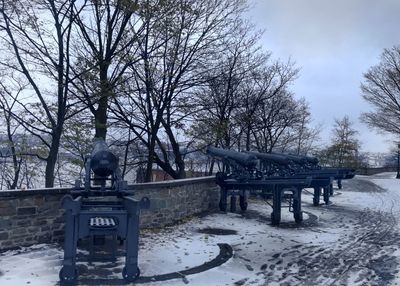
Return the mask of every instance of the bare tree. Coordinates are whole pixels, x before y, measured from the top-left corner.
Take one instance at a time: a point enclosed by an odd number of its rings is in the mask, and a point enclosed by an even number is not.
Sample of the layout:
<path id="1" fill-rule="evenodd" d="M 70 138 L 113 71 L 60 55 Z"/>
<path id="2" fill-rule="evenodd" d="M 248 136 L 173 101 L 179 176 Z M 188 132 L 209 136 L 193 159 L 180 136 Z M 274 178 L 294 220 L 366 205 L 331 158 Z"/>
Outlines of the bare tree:
<path id="1" fill-rule="evenodd" d="M 260 115 L 259 111 L 268 107 L 267 105 L 274 101 L 282 92 L 287 89 L 290 84 L 296 79 L 298 73 L 298 69 L 294 67 L 294 63 L 289 60 L 287 63 L 275 62 L 269 65 L 264 65 L 263 68 L 252 71 L 252 76 L 248 80 L 244 82 L 240 95 L 241 100 L 240 107 L 237 113 L 238 125 L 240 125 L 243 133 L 245 134 L 245 150 L 253 150 L 252 145 L 255 129 L 260 127 Z"/>
<path id="2" fill-rule="evenodd" d="M 381 60 L 379 64 L 370 68 L 367 73 L 364 74 L 364 81 L 361 86 L 362 95 L 365 100 L 372 105 L 374 111 L 363 113 L 361 118 L 363 122 L 380 131 L 392 133 L 397 135 L 400 134 L 400 46 L 396 46 L 390 49 L 385 49 L 381 56 Z"/>
<path id="3" fill-rule="evenodd" d="M 85 1 L 72 1 L 74 14 L 74 27 L 76 31 L 74 35 L 74 54 L 79 61 L 79 65 L 74 68 L 73 72 L 76 79 L 74 83 L 74 94 L 90 110 L 94 117 L 95 137 L 106 138 L 108 122 L 108 110 L 111 98 L 116 97 L 123 88 L 130 77 L 126 77 L 126 69 L 135 62 L 137 45 L 135 45 L 136 39 L 142 28 L 142 24 L 135 16 L 148 6 L 151 1 L 137 1 L 116 0 L 118 1 L 107 0 L 95 1 L 83 0 Z"/>
<path id="4" fill-rule="evenodd" d="M 203 146 L 210 144 L 227 148 L 240 143 L 239 139 L 241 130 L 237 124 L 238 121 L 243 120 L 249 121 L 245 113 L 245 107 L 248 110 L 256 108 L 259 103 L 263 101 L 263 96 L 267 88 L 266 82 L 256 81 L 259 76 L 259 72 L 267 61 L 271 54 L 261 51 L 258 42 L 261 33 L 254 30 L 253 26 L 247 22 L 237 21 L 235 24 L 235 33 L 229 36 L 224 42 L 225 49 L 216 61 L 216 68 L 208 72 L 206 76 L 206 81 L 204 85 L 196 91 L 196 101 L 200 107 L 201 111 L 195 115 L 195 121 L 192 127 L 192 133 L 197 139 L 204 142 Z M 241 106 L 241 116 L 238 111 Z M 242 117 L 237 121 L 238 115 Z"/>
<path id="5" fill-rule="evenodd" d="M 15 139 L 15 135 L 18 129 L 19 125 L 12 117 L 18 96 L 24 88 L 23 86 L 18 86 L 18 82 L 16 86 L 12 86 L 13 90 L 15 90 L 15 94 L 13 95 L 11 90 L 6 87 L 2 81 L 0 84 L 0 109 L 2 116 L 3 121 L 6 131 L 6 135 L 5 148 L 2 150 L 5 150 L 5 154 L 1 154 L 1 157 L 5 159 L 3 162 L 2 179 L 5 179 L 8 189 L 14 189 L 18 187 L 20 182 L 20 178 L 21 168 L 23 158 L 19 154 L 20 150 L 16 147 L 17 143 Z M 12 170 L 11 174 L 6 168 L 8 167 L 6 160 L 10 156 L 12 160 Z"/>
<path id="6" fill-rule="evenodd" d="M 26 1 L 24 0 L 8 1 L 2 0 L 0 10 L 0 32 L 3 49 L 3 57 L 0 61 L 1 65 L 14 71 L 14 79 L 28 85 L 29 91 L 24 92 L 25 99 L 15 98 L 21 113 L 13 112 L 13 116 L 26 131 L 39 138 L 47 148 L 46 154 L 37 154 L 37 156 L 46 161 L 45 187 L 52 187 L 54 183 L 54 171 L 60 144 L 60 140 L 65 122 L 71 114 L 69 114 L 69 108 L 72 103 L 68 97 L 69 93 L 71 57 L 70 59 L 71 35 L 73 18 L 72 7 L 72 2 L 68 0 L 63 1 L 45 0 Z"/>
<path id="7" fill-rule="evenodd" d="M 13 189 L 25 187 L 27 188 L 34 187 L 34 182 L 33 177 L 40 173 L 35 169 L 31 169 L 37 156 L 37 148 L 29 146 L 29 135 L 13 116 L 17 105 L 17 100 L 26 87 L 21 86 L 19 82 L 3 74 L 0 84 L 0 120 L 5 132 L 5 137 L 2 136 L 0 143 L 1 171 L 0 178 L 1 176 L 0 188 Z M 9 82 L 7 87 L 4 82 Z"/>
<path id="8" fill-rule="evenodd" d="M 232 25 L 243 8 L 244 1 L 240 0 L 228 1 L 184 0 L 186 1 L 168 1 L 164 7 L 162 19 L 155 19 L 154 6 L 149 6 L 142 13 L 144 24 L 144 33 L 139 39 L 140 54 L 140 61 L 130 67 L 134 77 L 132 89 L 129 99 L 116 98 L 114 113 L 115 117 L 125 122 L 148 150 L 148 157 L 145 176 L 147 181 L 151 179 L 151 172 L 154 162 L 158 165 L 173 178 L 185 178 L 185 165 L 183 147 L 180 141 L 180 133 L 183 121 L 195 111 L 189 111 L 188 106 L 195 107 L 191 102 L 191 96 L 195 88 L 204 83 L 206 74 L 214 65 L 215 60 L 220 54 L 224 38 L 232 32 Z M 135 112 L 140 114 L 141 119 L 135 123 L 130 120 L 138 116 Z M 141 121 L 145 124 L 136 124 Z"/>
<path id="9" fill-rule="evenodd" d="M 282 145 L 282 151 L 288 151 L 295 154 L 300 155 L 307 155 L 317 151 L 317 144 L 320 138 L 319 136 L 321 132 L 321 124 L 314 127 L 310 126 L 312 121 L 309 105 L 303 98 L 298 101 L 298 117 L 296 123 L 287 130 L 287 134 L 285 139 L 281 140 L 280 145 Z"/>
<path id="10" fill-rule="evenodd" d="M 280 140 L 287 130 L 297 124 L 297 121 L 299 117 L 299 103 L 294 99 L 292 94 L 285 89 L 281 89 L 278 93 L 268 99 L 257 111 L 257 120 L 256 126 L 252 131 L 256 147 L 258 151 L 268 153 L 278 146 Z"/>

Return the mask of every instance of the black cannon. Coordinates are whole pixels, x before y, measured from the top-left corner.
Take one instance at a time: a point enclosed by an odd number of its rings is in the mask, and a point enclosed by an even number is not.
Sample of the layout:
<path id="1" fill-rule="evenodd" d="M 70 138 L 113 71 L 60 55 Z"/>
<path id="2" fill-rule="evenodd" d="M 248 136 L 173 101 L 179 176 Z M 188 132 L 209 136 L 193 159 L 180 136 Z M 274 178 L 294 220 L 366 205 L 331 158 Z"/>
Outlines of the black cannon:
<path id="1" fill-rule="evenodd" d="M 256 152 L 252 151 L 246 151 L 245 153 L 256 157 L 259 161 L 259 170 L 261 170 L 264 176 L 270 177 L 273 176 L 292 176 L 295 172 L 290 166 L 291 160 L 288 158 L 279 154 L 265 153 Z"/>
<path id="2" fill-rule="evenodd" d="M 278 153 L 270 153 L 248 152 L 257 157 L 260 161 L 260 169 L 263 174 L 268 177 L 275 176 L 291 177 L 296 176 L 311 177 L 311 181 L 309 187 L 314 189 L 314 203 L 315 205 L 317 200 L 319 205 L 321 193 L 321 189 L 323 189 L 323 194 L 326 205 L 329 203 L 329 198 L 332 187 L 332 182 L 337 172 L 332 170 L 328 172 L 322 171 L 318 165 L 318 159 L 314 157 L 304 156 L 300 156 Z M 270 172 L 272 168 L 275 172 Z"/>
<path id="3" fill-rule="evenodd" d="M 220 148 L 212 147 L 211 146 L 207 148 L 207 153 L 223 161 L 225 165 L 224 168 L 225 168 L 224 172 L 229 173 L 230 177 L 232 177 L 238 180 L 256 179 L 260 177 L 261 174 L 257 171 L 258 159 L 254 156 L 250 154 L 242 153 Z"/>
<path id="4" fill-rule="evenodd" d="M 355 176 L 355 170 L 350 168 L 321 167 L 317 158 L 315 157 L 303 156 L 289 155 L 283 154 L 289 157 L 294 162 L 293 167 L 296 171 L 296 173 L 309 172 L 313 172 L 319 176 L 323 176 L 325 177 L 330 174 L 334 181 L 338 181 L 337 182 L 338 189 L 342 189 L 342 180 L 350 179 Z M 324 191 L 324 199 L 326 202 L 333 193 L 333 187 L 331 183 L 328 187 L 329 191 L 329 195 L 330 196 L 325 195 L 325 188 Z M 305 162 L 301 163 L 295 159 L 305 160 Z M 315 201 L 314 199 L 314 204 L 316 204 Z"/>
<path id="5" fill-rule="evenodd" d="M 272 204 L 271 223 L 275 225 L 279 224 L 281 219 L 281 211 L 283 198 L 287 198 L 289 203 L 289 210 L 293 212 L 295 221 L 299 223 L 303 220 L 303 215 L 301 207 L 301 195 L 302 189 L 309 186 L 312 178 L 308 176 L 285 176 L 279 175 L 279 171 L 272 168 L 268 170 L 276 175 L 268 177 L 264 175 L 259 169 L 260 159 L 252 153 L 244 153 L 212 147 L 207 149 L 207 153 L 215 157 L 222 159 L 226 164 L 230 164 L 230 168 L 225 168 L 224 172 L 220 172 L 216 174 L 216 183 L 221 187 L 219 207 L 223 211 L 227 211 L 227 201 L 229 194 L 231 199 L 231 211 L 236 211 L 236 195 L 240 198 L 240 206 L 242 210 L 247 210 L 247 192 L 256 193 L 264 195 L 267 193 L 272 196 Z M 266 155 L 269 159 L 274 158 L 277 165 L 290 162 L 280 158 Z"/>
<path id="6" fill-rule="evenodd" d="M 354 178 L 355 170 L 347 168 L 325 168 L 320 166 L 317 157 L 295 155 L 279 153 L 271 153 L 276 156 L 290 161 L 283 166 L 280 167 L 284 169 L 287 168 L 291 171 L 286 172 L 288 173 L 313 177 L 310 187 L 314 189 L 313 205 L 318 206 L 322 194 L 325 204 L 329 204 L 329 199 L 333 194 L 333 181 L 337 181 L 339 190 L 342 186 L 342 180 Z M 263 164 L 272 164 L 273 162 L 268 159 L 268 154 L 253 152 L 251 153 L 255 155 L 261 160 L 267 161 Z M 264 174 L 268 172 L 268 170 L 263 170 Z"/>
<path id="7" fill-rule="evenodd" d="M 136 280 L 140 274 L 138 263 L 139 215 L 141 209 L 148 208 L 150 203 L 148 198 L 144 197 L 140 201 L 133 198 L 133 193 L 127 191 L 127 182 L 122 179 L 120 170 L 118 166 L 118 158 L 108 148 L 104 140 L 97 140 L 94 144 L 92 154 L 86 157 L 84 185 L 78 180 L 70 194 L 63 196 L 62 205 L 65 210 L 65 226 L 64 259 L 59 275 L 61 283 L 75 283 L 78 277 L 78 270 L 76 264 L 76 254 L 79 240 L 90 239 L 90 259 L 98 259 L 103 260 L 116 259 L 117 240 L 125 243 L 125 266 L 122 272 L 123 278 L 129 282 Z M 101 241 L 108 236 L 112 238 L 112 256 L 96 256 L 94 247 L 97 241 Z"/>
<path id="8" fill-rule="evenodd" d="M 231 202 L 230 206 L 232 211 L 236 211 L 236 196 L 238 195 L 240 199 L 240 206 L 242 210 L 247 210 L 247 191 L 260 193 L 265 197 L 272 197 L 273 205 L 272 224 L 278 224 L 281 216 L 276 214 L 280 213 L 282 197 L 289 198 L 289 210 L 293 211 L 296 222 L 302 221 L 301 206 L 301 194 L 302 188 L 308 187 L 313 188 L 314 192 L 313 197 L 313 204 L 318 207 L 322 194 L 325 204 L 329 204 L 329 199 L 333 192 L 333 188 L 332 181 L 338 180 L 338 187 L 341 188 L 341 181 L 345 179 L 349 179 L 353 178 L 356 170 L 344 168 L 324 168 L 319 166 L 317 157 L 301 156 L 279 153 L 263 153 L 246 151 L 244 153 L 216 148 L 210 148 L 206 151 L 211 155 L 221 159 L 232 168 L 224 168 L 224 172 L 220 172 L 216 174 L 217 183 L 221 188 L 220 202 L 219 204 L 221 211 L 226 211 L 228 194 L 230 196 Z"/>

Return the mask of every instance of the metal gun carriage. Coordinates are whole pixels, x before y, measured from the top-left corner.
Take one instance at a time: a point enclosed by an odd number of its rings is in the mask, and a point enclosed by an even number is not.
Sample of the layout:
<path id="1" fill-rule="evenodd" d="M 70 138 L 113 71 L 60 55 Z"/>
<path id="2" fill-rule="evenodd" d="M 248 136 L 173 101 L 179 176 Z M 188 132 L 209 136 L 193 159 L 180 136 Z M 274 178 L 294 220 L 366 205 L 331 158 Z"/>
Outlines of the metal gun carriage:
<path id="1" fill-rule="evenodd" d="M 108 148 L 104 140 L 96 140 L 91 155 L 86 158 L 85 167 L 85 175 L 83 187 L 78 180 L 73 190 L 62 198 L 62 205 L 65 210 L 65 227 L 64 258 L 59 275 L 61 283 L 75 283 L 78 277 L 78 269 L 76 265 L 77 260 L 76 256 L 77 252 L 78 240 L 85 239 L 90 239 L 90 259 L 98 259 L 107 260 L 116 258 L 117 246 L 117 239 L 125 243 L 125 266 L 122 273 L 124 280 L 131 282 L 137 279 L 140 274 L 138 266 L 139 220 L 140 209 L 149 208 L 149 199 L 145 197 L 140 200 L 133 199 L 133 193 L 127 191 L 127 183 L 122 179 L 120 170 L 118 166 L 118 158 Z M 103 238 L 109 235 L 112 239 L 112 251 L 111 256 L 95 256 L 94 246 L 96 238 Z"/>
<path id="2" fill-rule="evenodd" d="M 224 166 L 224 171 L 216 173 L 216 182 L 221 188 L 219 207 L 222 211 L 226 211 L 227 207 L 227 199 L 230 194 L 230 202 L 231 211 L 236 211 L 236 196 L 239 196 L 239 204 L 242 210 L 246 210 L 248 205 L 247 201 L 248 191 L 266 196 L 272 197 L 272 205 L 273 211 L 271 215 L 272 224 L 279 224 L 282 204 L 282 199 L 287 197 L 289 204 L 289 210 L 293 212 L 294 216 L 296 222 L 301 222 L 303 218 L 301 208 L 301 193 L 303 189 L 309 187 L 314 189 L 313 205 L 319 205 L 322 188 L 325 204 L 329 204 L 329 198 L 333 193 L 333 189 L 332 182 L 337 179 L 341 184 L 341 180 L 353 178 L 355 173 L 353 169 L 337 168 L 323 168 L 318 165 L 318 158 L 307 156 L 300 156 L 277 153 L 244 152 L 244 153 L 213 147 L 208 147 L 207 153 L 222 160 L 228 167 Z M 246 162 L 252 162 L 250 169 Z M 245 153 L 248 157 L 243 157 Z"/>
<path id="3" fill-rule="evenodd" d="M 227 207 L 227 201 L 229 194 L 231 199 L 231 211 L 236 211 L 236 196 L 239 196 L 239 203 L 242 210 L 246 210 L 248 205 L 247 200 L 247 192 L 266 194 L 267 193 L 272 195 L 272 206 L 273 210 L 271 214 L 271 220 L 274 225 L 279 224 L 281 219 L 281 214 L 282 202 L 284 197 L 289 197 L 289 208 L 293 213 L 295 221 L 300 223 L 303 219 L 303 214 L 301 208 L 301 195 L 302 189 L 309 186 L 312 178 L 308 176 L 273 176 L 269 177 L 264 174 L 259 169 L 260 160 L 253 153 L 244 153 L 212 147 L 207 149 L 207 153 L 221 159 L 227 164 L 231 164 L 231 168 L 226 168 L 225 172 L 220 172 L 216 174 L 216 183 L 221 187 L 219 207 L 222 211 L 226 211 Z M 239 158 L 246 158 L 252 162 L 251 168 L 243 167 L 244 160 L 239 161 Z M 276 163 L 285 163 L 286 161 L 276 157 Z M 239 154 L 246 155 L 246 157 L 238 157 Z M 275 172 L 275 170 L 270 169 L 271 172 Z M 271 158 L 274 156 L 267 156 Z"/>
<path id="4" fill-rule="evenodd" d="M 314 194 L 313 203 L 315 206 L 319 205 L 320 197 L 323 189 L 323 195 L 324 201 L 327 205 L 329 202 L 329 197 L 333 195 L 333 181 L 337 180 L 338 188 L 342 189 L 342 180 L 354 178 L 356 170 L 347 168 L 328 168 L 319 166 L 319 161 L 316 157 L 306 156 L 301 156 L 278 153 L 272 153 L 272 155 L 286 159 L 290 162 L 280 167 L 284 169 L 289 168 L 286 174 L 308 175 L 313 177 L 310 187 L 314 189 Z M 261 160 L 266 161 L 265 165 L 271 164 L 267 156 L 268 154 L 253 152 L 251 153 L 255 155 Z M 267 173 L 266 169 L 263 173 Z"/>

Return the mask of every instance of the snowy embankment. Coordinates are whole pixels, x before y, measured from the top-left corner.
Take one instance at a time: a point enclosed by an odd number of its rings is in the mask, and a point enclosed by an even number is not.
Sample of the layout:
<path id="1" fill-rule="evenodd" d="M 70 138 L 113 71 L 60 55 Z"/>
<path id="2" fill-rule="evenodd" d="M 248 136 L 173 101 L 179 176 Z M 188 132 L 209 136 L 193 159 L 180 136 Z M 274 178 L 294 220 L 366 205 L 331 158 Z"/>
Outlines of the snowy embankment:
<path id="1" fill-rule="evenodd" d="M 321 285 L 381 285 L 396 284 L 400 260 L 400 241 L 398 234 L 398 216 L 400 212 L 400 180 L 394 179 L 394 173 L 370 177 L 360 177 L 344 182 L 343 190 L 337 191 L 330 206 L 312 207 L 312 194 L 304 192 L 303 199 L 304 221 L 300 226 L 294 223 L 291 215 L 285 208 L 281 225 L 277 227 L 270 226 L 270 215 L 271 209 L 265 202 L 256 200 L 250 202 L 247 213 L 218 213 L 199 218 L 195 218 L 183 224 L 157 231 L 143 231 L 141 235 L 139 262 L 142 276 L 151 276 L 174 272 L 180 273 L 186 269 L 200 265 L 215 258 L 219 252 L 218 243 L 228 243 L 233 249 L 234 253 L 232 258 L 222 265 L 206 271 L 166 281 L 145 283 L 145 285 Z M 4 253 L 0 255 L 0 285 L 54 285 L 58 283 L 58 272 L 61 266 L 63 252 L 61 248 L 53 245 L 38 245 L 34 247 Z M 124 261 L 123 256 L 115 263 L 80 263 L 80 284 L 100 285 L 99 279 L 108 279 L 114 286 L 121 278 L 121 271 Z"/>

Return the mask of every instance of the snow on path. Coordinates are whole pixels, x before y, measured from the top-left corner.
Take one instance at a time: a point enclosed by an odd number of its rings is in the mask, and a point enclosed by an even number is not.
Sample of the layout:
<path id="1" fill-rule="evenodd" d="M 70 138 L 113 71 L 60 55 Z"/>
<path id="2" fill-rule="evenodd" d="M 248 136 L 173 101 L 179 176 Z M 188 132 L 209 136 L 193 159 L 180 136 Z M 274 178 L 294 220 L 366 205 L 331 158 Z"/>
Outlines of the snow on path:
<path id="1" fill-rule="evenodd" d="M 142 277 L 184 270 L 201 264 L 214 258 L 219 252 L 218 243 L 229 243 L 234 251 L 234 255 L 227 263 L 208 271 L 169 281 L 147 283 L 146 285 L 207 285 L 211 286 L 234 285 L 371 285 L 400 285 L 400 276 L 396 277 L 399 268 L 400 246 L 398 231 L 398 216 L 400 212 L 400 180 L 394 179 L 393 173 L 369 177 L 360 176 L 348 181 L 344 181 L 343 190 L 337 191 L 330 206 L 312 207 L 312 195 L 305 192 L 303 196 L 304 224 L 296 225 L 287 209 L 283 210 L 282 222 L 279 227 L 270 226 L 270 215 L 271 209 L 264 201 L 254 200 L 249 204 L 249 210 L 245 213 L 217 213 L 194 219 L 180 225 L 160 230 L 143 231 L 141 235 L 139 262 Z M 37 245 L 30 248 L 0 254 L 0 286 L 15 285 L 57 285 L 63 252 L 61 248 L 53 245 Z M 124 262 L 122 257 L 116 264 L 108 263 L 81 264 L 82 276 L 93 278 L 91 270 L 96 269 L 98 277 L 110 279 L 120 279 L 122 266 Z M 222 229 L 231 230 L 237 233 L 230 235 L 216 235 L 201 233 L 202 229 Z"/>

